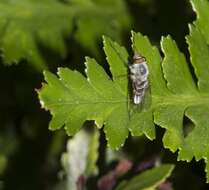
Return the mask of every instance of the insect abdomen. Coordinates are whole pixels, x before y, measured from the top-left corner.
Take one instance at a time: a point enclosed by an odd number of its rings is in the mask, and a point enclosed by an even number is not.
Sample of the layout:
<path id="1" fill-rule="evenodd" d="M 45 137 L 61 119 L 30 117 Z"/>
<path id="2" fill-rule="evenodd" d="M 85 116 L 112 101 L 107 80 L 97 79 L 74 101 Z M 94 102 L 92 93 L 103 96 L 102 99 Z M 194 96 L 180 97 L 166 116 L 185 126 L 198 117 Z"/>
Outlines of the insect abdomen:
<path id="1" fill-rule="evenodd" d="M 134 103 L 136 104 L 140 104 L 142 101 L 145 94 L 146 89 L 148 86 L 148 81 L 142 81 L 139 83 L 137 82 L 133 85 L 135 85 L 134 88 Z"/>

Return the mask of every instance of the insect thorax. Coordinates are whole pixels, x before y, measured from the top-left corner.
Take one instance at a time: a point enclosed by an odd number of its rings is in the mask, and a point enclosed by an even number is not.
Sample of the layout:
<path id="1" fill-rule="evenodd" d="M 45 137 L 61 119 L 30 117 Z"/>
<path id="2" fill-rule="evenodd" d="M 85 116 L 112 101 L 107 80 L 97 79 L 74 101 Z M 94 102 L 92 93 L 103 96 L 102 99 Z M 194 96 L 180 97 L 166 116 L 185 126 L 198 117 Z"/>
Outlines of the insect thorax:
<path id="1" fill-rule="evenodd" d="M 148 68 L 146 62 L 142 62 L 144 63 L 136 64 L 132 64 L 130 67 L 129 65 L 131 78 L 133 80 L 138 80 L 142 81 L 147 80 L 149 72 L 148 73 Z"/>

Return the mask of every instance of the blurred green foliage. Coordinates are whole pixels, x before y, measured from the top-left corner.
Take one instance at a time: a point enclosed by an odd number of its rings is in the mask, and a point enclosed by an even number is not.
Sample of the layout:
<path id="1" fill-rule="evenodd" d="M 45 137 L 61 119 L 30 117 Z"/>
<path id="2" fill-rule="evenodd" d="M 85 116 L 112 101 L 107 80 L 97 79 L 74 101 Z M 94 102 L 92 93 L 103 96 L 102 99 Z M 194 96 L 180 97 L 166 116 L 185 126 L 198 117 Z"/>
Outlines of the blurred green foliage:
<path id="1" fill-rule="evenodd" d="M 47 51 L 52 51 L 63 57 L 65 57 L 67 53 L 66 47 L 65 38 L 71 38 L 81 45 L 83 47 L 96 54 L 97 50 L 96 46 L 98 40 L 101 35 L 106 34 L 118 39 L 121 39 L 122 31 L 127 29 L 130 26 L 131 20 L 126 10 L 126 6 L 122 0 L 109 1 L 93 1 L 89 0 L 83 1 L 79 0 L 75 0 L 63 2 L 56 0 L 49 1 L 47 0 L 20 0 L 16 1 L 10 0 L 7 1 L 1 0 L 0 5 L 1 14 L 0 15 L 0 48 L 2 52 L 2 56 L 6 64 L 18 63 L 21 59 L 26 59 L 29 63 L 34 65 L 37 69 L 41 70 L 46 67 L 46 62 L 48 65 L 48 60 L 44 60 L 44 57 L 42 49 L 47 49 Z M 69 49 L 74 48 L 71 44 L 71 42 L 68 42 Z"/>

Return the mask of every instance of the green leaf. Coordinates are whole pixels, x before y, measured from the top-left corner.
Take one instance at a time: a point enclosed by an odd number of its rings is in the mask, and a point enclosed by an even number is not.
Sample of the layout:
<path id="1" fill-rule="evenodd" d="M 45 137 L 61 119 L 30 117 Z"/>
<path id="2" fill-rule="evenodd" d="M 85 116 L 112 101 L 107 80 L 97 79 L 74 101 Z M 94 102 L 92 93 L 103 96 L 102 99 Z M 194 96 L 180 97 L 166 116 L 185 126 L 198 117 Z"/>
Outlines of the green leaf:
<path id="1" fill-rule="evenodd" d="M 56 129 L 62 127 L 64 124 L 66 130 L 69 135 L 75 134 L 81 127 L 85 120 L 95 120 L 96 124 L 100 127 L 105 123 L 105 131 L 109 144 L 115 149 L 125 142 L 124 141 L 128 134 L 127 121 L 128 123 L 127 93 L 126 95 L 127 90 L 121 88 L 120 85 L 127 86 L 128 82 L 127 75 L 127 67 L 125 66 L 128 62 L 127 52 L 125 56 L 123 54 L 126 50 L 122 47 L 120 47 L 115 55 L 118 60 L 120 60 L 119 64 L 123 65 L 124 69 L 121 70 L 122 74 L 126 73 L 125 79 L 119 83 L 112 81 L 100 65 L 98 65 L 94 59 L 86 58 L 86 69 L 87 79 L 77 71 L 72 71 L 68 69 L 60 68 L 58 73 L 60 80 L 54 75 L 48 72 L 44 72 L 45 79 L 48 83 L 39 92 L 39 97 L 42 103 L 42 106 L 50 110 L 53 116 L 54 116 L 50 124 L 50 129 Z M 118 47 L 118 45 L 107 39 L 105 44 L 111 43 L 113 46 L 106 45 L 106 49 Z M 110 64 L 114 64 L 117 62 L 110 62 Z M 113 69 L 115 65 L 111 65 Z M 121 59 L 122 56 L 125 59 Z"/>
<path id="2" fill-rule="evenodd" d="M 209 131 L 207 127 L 208 121 L 206 118 L 208 118 L 209 97 L 208 92 L 209 70 L 208 66 L 209 54 L 209 49 L 202 35 L 196 27 L 190 25 L 190 34 L 187 38 L 191 57 L 191 61 L 198 81 L 198 88 L 196 87 L 184 55 L 179 51 L 175 42 L 170 37 L 162 38 L 161 44 L 163 52 L 165 56 L 162 64 L 163 72 L 159 73 L 154 69 L 156 66 L 152 60 L 152 54 L 151 47 L 145 48 L 146 39 L 140 34 L 133 34 L 133 48 L 147 57 L 150 73 L 150 78 L 152 98 L 152 104 L 150 108 L 154 114 L 154 120 L 156 124 L 166 129 L 163 139 L 164 146 L 174 152 L 179 149 L 179 160 L 191 160 L 194 155 L 197 160 L 203 158 L 207 163 L 209 158 L 208 149 L 209 151 L 208 141 Z M 184 135 L 183 128 L 183 122 L 184 114 L 193 121 L 196 126 L 187 136 Z M 160 78 L 160 83 L 163 84 L 161 76 L 163 75 L 167 83 L 166 88 L 164 86 L 158 90 L 156 90 L 157 83 Z M 154 93 L 157 92 L 161 92 L 161 94 Z M 160 68 L 160 61 L 158 65 Z M 159 79 L 156 78 L 160 75 Z M 208 164 L 206 170 L 208 170 Z"/>
<path id="3" fill-rule="evenodd" d="M 54 116 L 50 125 L 50 129 L 56 129 L 64 125 L 69 135 L 73 135 L 82 125 L 85 120 L 95 120 L 98 126 L 105 124 L 104 130 L 109 143 L 112 148 L 117 148 L 124 143 L 124 141 L 128 134 L 128 128 L 132 135 L 138 136 L 144 134 L 151 139 L 155 138 L 154 123 L 166 129 L 163 139 L 164 146 L 174 152 L 179 149 L 179 159 L 187 160 L 191 160 L 194 155 L 197 160 L 204 158 L 207 163 L 208 157 L 208 137 L 209 131 L 205 126 L 208 122 L 203 113 L 208 113 L 209 101 L 209 97 L 206 90 L 201 93 L 201 84 L 198 89 L 194 82 L 184 55 L 179 51 L 175 42 L 169 37 L 163 38 L 161 44 L 163 52 L 165 56 L 162 63 L 162 69 L 160 64 L 161 59 L 158 50 L 151 46 L 147 38 L 138 33 L 132 33 L 132 38 L 134 51 L 139 52 L 146 56 L 147 61 L 150 72 L 150 82 L 151 100 L 150 104 L 140 111 L 134 108 L 131 102 L 128 91 L 128 77 L 119 77 L 127 74 L 127 70 L 128 56 L 124 48 L 113 42 L 108 38 L 104 38 L 104 47 L 113 77 L 113 82 L 99 65 L 93 59 L 87 58 L 86 69 L 88 80 L 78 72 L 60 68 L 58 73 L 60 80 L 50 73 L 45 72 L 45 78 L 48 83 L 39 93 L 39 97 L 44 104 L 44 107 L 48 108 Z M 190 118 L 197 126 L 188 136 L 184 137 L 183 121 L 184 115 Z M 205 41 L 199 41 L 200 35 L 194 35 L 191 30 L 191 35 L 188 37 L 191 57 L 197 56 L 193 46 L 195 40 L 204 46 Z M 203 63 L 209 61 L 200 59 L 200 65 L 192 59 L 195 70 L 207 72 L 205 66 L 203 69 Z M 208 79 L 208 75 L 202 74 L 196 77 L 206 85 Z M 196 117 L 192 114 L 199 114 L 200 111 L 204 115 L 201 117 Z M 204 126 L 200 125 L 203 120 Z M 198 134 L 205 134 L 200 136 Z"/>
<path id="4" fill-rule="evenodd" d="M 165 164 L 151 169 L 150 169 L 134 177 L 128 181 L 122 181 L 118 186 L 116 189 L 117 190 L 148 190 L 154 189 L 165 181 L 171 174 L 174 168 L 174 166 L 169 164 Z"/>
<path id="5" fill-rule="evenodd" d="M 189 44 L 190 58 L 192 64 L 194 68 L 195 73 L 198 79 L 198 86 L 199 90 L 203 93 L 205 93 L 209 92 L 209 87 L 208 74 L 209 66 L 208 62 L 209 58 L 209 49 L 207 44 L 203 36 L 199 30 L 195 27 L 193 25 L 189 25 L 190 29 L 190 34 L 191 35 L 187 36 L 187 43 Z"/>
<path id="6" fill-rule="evenodd" d="M 195 24 L 200 31 L 201 31 L 204 36 L 204 37 L 208 44 L 209 42 L 209 13 L 208 9 L 209 11 L 209 4 L 208 0 L 191 0 L 191 3 L 194 11 L 196 12 L 197 16 L 197 21 L 196 19 Z"/>
<path id="7" fill-rule="evenodd" d="M 104 48 L 112 75 L 112 81 L 98 64 L 92 59 L 87 59 L 87 74 L 88 80 L 77 72 L 64 69 L 60 69 L 66 71 L 66 76 L 58 73 L 60 79 L 49 73 L 45 73 L 45 78 L 48 83 L 44 87 L 39 93 L 40 100 L 44 103 L 44 107 L 49 109 L 53 116 L 51 128 L 55 129 L 64 125 L 70 135 L 77 131 L 85 120 L 95 120 L 98 126 L 105 125 L 104 130 L 109 143 L 113 148 L 117 148 L 123 144 L 129 130 L 133 136 L 138 136 L 144 134 L 151 140 L 155 138 L 155 130 L 154 123 L 166 129 L 163 138 L 163 144 L 173 152 L 178 151 L 178 159 L 183 160 L 190 161 L 193 157 L 197 160 L 204 159 L 206 163 L 206 171 L 209 171 L 209 125 L 208 121 L 209 105 L 209 49 L 208 44 L 199 28 L 194 25 L 190 25 L 190 34 L 187 38 L 187 42 L 189 47 L 191 66 L 187 63 L 185 56 L 179 50 L 176 43 L 170 36 L 161 38 L 161 48 L 164 55 L 163 61 L 156 47 L 152 46 L 147 37 L 142 36 L 141 34 L 132 32 L 132 43 L 133 51 L 142 54 L 146 58 L 149 70 L 149 88 L 146 93 L 145 100 L 141 106 L 133 106 L 130 94 L 130 89 L 128 87 L 128 55 L 124 48 L 113 42 L 108 38 L 104 38 Z M 186 135 L 183 122 L 185 116 L 191 120 L 195 127 Z M 194 69 L 194 74 L 189 70 L 192 66 Z M 207 175 L 207 180 L 209 183 L 209 175 Z M 86 98 L 84 102 L 80 105 L 84 98 Z M 70 107 L 68 102 L 72 102 Z M 197 85 L 194 79 L 197 79 Z M 125 75 L 127 77 L 120 77 Z"/>
<path id="8" fill-rule="evenodd" d="M 60 80 L 54 75 L 48 72 L 44 72 L 45 79 L 48 83 L 39 92 L 39 97 L 43 107 L 49 109 L 53 116 L 53 118 L 50 124 L 49 128 L 53 130 L 57 129 L 65 125 L 66 132 L 70 135 L 74 135 L 86 120 L 94 120 L 99 128 L 104 124 L 105 124 L 104 130 L 109 144 L 112 148 L 117 148 L 123 144 L 128 135 L 128 129 L 130 129 L 133 135 L 140 135 L 144 133 L 149 139 L 154 139 L 155 135 L 154 125 L 151 111 L 146 111 L 142 113 L 145 118 L 141 120 L 136 119 L 142 114 L 138 111 L 130 111 L 134 109 L 129 97 L 128 82 L 128 55 L 124 47 L 122 47 L 108 38 L 104 37 L 104 48 L 113 78 L 113 80 L 108 76 L 101 66 L 98 65 L 94 59 L 86 58 L 86 69 L 87 79 L 79 73 L 68 69 L 60 68 L 58 73 Z M 144 120 L 147 119 L 146 123 Z"/>
<path id="9" fill-rule="evenodd" d="M 104 6 L 100 3 L 104 0 L 94 1 L 89 0 L 84 2 L 76 0 L 64 3 L 55 0 L 51 1 L 47 0 L 40 1 L 28 0 L 7 1 L 1 0 L 0 3 L 0 45 L 1 53 L 5 63 L 8 64 L 18 63 L 20 60 L 25 59 L 39 70 L 46 68 L 46 61 L 42 55 L 40 45 L 45 47 L 55 52 L 64 57 L 66 53 L 66 50 L 64 38 L 70 35 L 84 47 L 94 52 L 97 52 L 96 46 L 98 38 L 99 37 L 104 34 L 108 34 L 119 39 L 123 29 L 130 26 L 130 19 L 124 4 L 123 0 L 116 0 L 118 6 L 113 6 L 110 2 Z M 76 25 L 75 32 L 71 33 L 74 25 Z M 107 22 L 109 22 L 109 27 L 105 27 Z"/>

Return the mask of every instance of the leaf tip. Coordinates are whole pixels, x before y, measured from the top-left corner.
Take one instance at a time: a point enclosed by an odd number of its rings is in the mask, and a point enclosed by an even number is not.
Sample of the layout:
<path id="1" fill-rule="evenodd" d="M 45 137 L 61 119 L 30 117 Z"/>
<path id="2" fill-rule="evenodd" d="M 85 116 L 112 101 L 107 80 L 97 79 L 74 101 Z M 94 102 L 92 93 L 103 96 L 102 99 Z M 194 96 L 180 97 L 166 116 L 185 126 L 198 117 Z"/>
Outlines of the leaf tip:
<path id="1" fill-rule="evenodd" d="M 102 35 L 103 43 L 105 42 L 108 37 L 107 37 L 104 35 Z"/>
<path id="2" fill-rule="evenodd" d="M 103 35 L 103 44 L 104 48 L 103 46 L 104 50 L 112 41 L 110 37 Z"/>
<path id="3" fill-rule="evenodd" d="M 171 36 L 169 35 L 165 36 L 162 36 L 160 41 L 161 45 L 162 46 L 167 40 L 171 40 Z"/>
<path id="4" fill-rule="evenodd" d="M 88 56 L 85 56 L 85 63 L 84 63 L 85 65 L 87 61 L 88 62 L 92 60 L 93 59 Z"/>
<path id="5" fill-rule="evenodd" d="M 136 34 L 136 32 L 132 30 L 131 31 L 131 41 L 133 39 Z"/>
<path id="6" fill-rule="evenodd" d="M 44 70 L 43 73 L 45 82 L 46 81 L 48 81 L 48 79 L 51 74 L 51 72 L 47 70 Z"/>
<path id="7" fill-rule="evenodd" d="M 66 68 L 58 67 L 57 70 L 57 71 L 58 76 L 61 72 L 62 74 L 62 71 Z"/>

